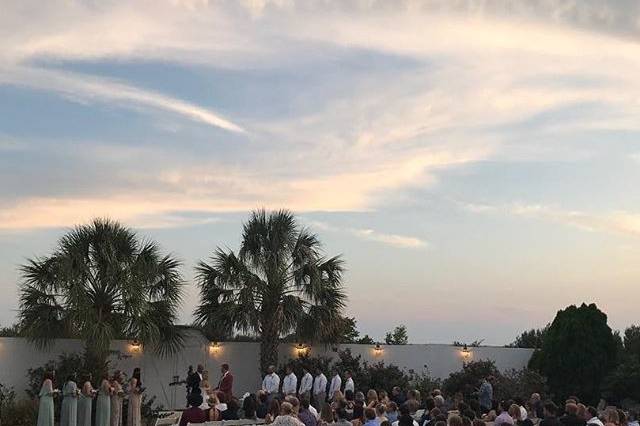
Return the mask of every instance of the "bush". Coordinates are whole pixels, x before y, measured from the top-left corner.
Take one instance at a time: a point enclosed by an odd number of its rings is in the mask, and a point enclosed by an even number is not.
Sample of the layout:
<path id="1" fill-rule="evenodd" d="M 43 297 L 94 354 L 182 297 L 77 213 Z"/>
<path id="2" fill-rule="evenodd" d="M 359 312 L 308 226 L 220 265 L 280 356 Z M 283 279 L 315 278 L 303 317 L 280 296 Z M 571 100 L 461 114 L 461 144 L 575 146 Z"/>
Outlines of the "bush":
<path id="1" fill-rule="evenodd" d="M 460 392 L 466 398 L 474 395 L 482 380 L 490 375 L 496 377 L 500 374 L 493 361 L 473 361 L 463 365 L 463 370 L 452 373 L 443 381 L 442 386 L 443 390 L 450 395 Z"/>
<path id="2" fill-rule="evenodd" d="M 498 375 L 494 384 L 494 399 L 501 400 L 513 398 L 520 398 L 524 401 L 528 400 L 533 392 L 543 395 L 547 393 L 546 378 L 536 371 L 526 368 L 519 370 L 512 369 Z"/>
<path id="3" fill-rule="evenodd" d="M 0 425 L 11 426 L 32 426 L 36 424 L 37 420 L 37 407 L 35 402 L 31 400 L 16 400 L 16 396 L 15 392 L 12 388 L 8 388 L 0 384 Z"/>

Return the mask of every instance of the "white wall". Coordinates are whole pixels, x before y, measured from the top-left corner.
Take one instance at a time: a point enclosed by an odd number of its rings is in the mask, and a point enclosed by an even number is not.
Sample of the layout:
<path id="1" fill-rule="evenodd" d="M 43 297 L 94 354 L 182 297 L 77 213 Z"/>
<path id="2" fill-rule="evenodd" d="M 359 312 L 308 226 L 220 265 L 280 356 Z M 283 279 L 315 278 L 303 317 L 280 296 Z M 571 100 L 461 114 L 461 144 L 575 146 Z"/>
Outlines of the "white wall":
<path id="1" fill-rule="evenodd" d="M 133 351 L 128 341 L 113 341 L 112 348 L 132 357 L 112 362 L 113 369 L 118 368 L 130 374 L 134 367 L 142 368 L 142 378 L 149 396 L 156 395 L 158 403 L 166 407 L 184 406 L 184 386 L 172 387 L 168 386 L 174 375 L 184 379 L 188 366 L 202 363 L 210 373 L 212 385 L 216 385 L 219 378 L 219 370 L 222 363 L 229 363 L 234 376 L 234 394 L 240 395 L 247 391 L 252 392 L 259 387 L 261 380 L 259 369 L 259 344 L 251 342 L 235 342 L 221 343 L 216 351 L 209 351 L 209 344 L 199 332 L 189 331 L 185 340 L 185 347 L 180 353 L 168 358 L 158 358 L 149 351 Z M 408 371 L 423 372 L 427 369 L 431 376 L 443 378 L 462 368 L 463 360 L 460 348 L 442 344 L 411 345 L 393 346 L 382 345 L 383 350 L 376 354 L 372 345 L 339 345 L 340 350 L 349 347 L 354 355 L 362 355 L 363 361 L 374 362 L 383 361 L 387 364 L 394 364 Z M 82 352 L 83 346 L 79 340 L 59 339 L 47 350 L 39 350 L 22 338 L 0 338 L 0 383 L 14 387 L 19 393 L 27 388 L 27 369 L 39 366 L 63 353 Z M 526 367 L 533 350 L 497 347 L 470 348 L 470 360 L 493 360 L 501 371 Z M 310 348 L 310 356 L 321 355 L 336 358 L 335 347 L 318 345 Z M 297 356 L 294 345 L 282 343 L 279 348 L 280 363 Z"/>

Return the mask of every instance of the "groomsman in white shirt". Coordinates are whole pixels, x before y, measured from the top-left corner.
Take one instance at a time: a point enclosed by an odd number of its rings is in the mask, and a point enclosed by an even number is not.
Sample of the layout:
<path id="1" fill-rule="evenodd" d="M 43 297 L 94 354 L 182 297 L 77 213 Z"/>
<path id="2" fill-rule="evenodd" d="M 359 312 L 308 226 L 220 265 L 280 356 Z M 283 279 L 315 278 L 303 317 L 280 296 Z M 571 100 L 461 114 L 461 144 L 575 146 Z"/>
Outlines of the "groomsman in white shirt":
<path id="1" fill-rule="evenodd" d="M 297 376 L 295 375 L 291 366 L 286 366 L 286 374 L 283 380 L 282 393 L 286 396 L 291 395 L 295 396 L 297 388 Z"/>
<path id="2" fill-rule="evenodd" d="M 313 396 L 315 401 L 315 405 L 318 411 L 322 411 L 322 409 L 326 402 L 326 398 L 327 380 L 326 376 L 323 374 L 319 368 L 316 369 L 316 374 L 313 386 Z"/>
<path id="3" fill-rule="evenodd" d="M 328 396 L 329 401 L 333 401 L 334 396 L 337 391 L 340 391 L 342 383 L 342 380 L 337 370 L 333 370 L 333 376 L 331 380 Z"/>
<path id="4" fill-rule="evenodd" d="M 273 397 L 277 395 L 279 389 L 280 383 L 280 378 L 275 372 L 275 367 L 272 365 L 268 367 L 268 374 L 264 378 L 262 384 L 262 390 L 267 393 L 267 398 L 269 402 L 273 399 Z"/>
<path id="5" fill-rule="evenodd" d="M 311 400 L 311 392 L 313 388 L 313 378 L 312 376 L 306 367 L 303 367 L 303 377 L 302 375 L 299 391 L 298 390 L 300 399 L 306 398 Z"/>
<path id="6" fill-rule="evenodd" d="M 345 383 L 344 391 L 345 393 L 350 390 L 351 392 L 355 393 L 355 385 L 353 380 L 351 371 L 347 370 L 344 372 L 346 380 Z"/>

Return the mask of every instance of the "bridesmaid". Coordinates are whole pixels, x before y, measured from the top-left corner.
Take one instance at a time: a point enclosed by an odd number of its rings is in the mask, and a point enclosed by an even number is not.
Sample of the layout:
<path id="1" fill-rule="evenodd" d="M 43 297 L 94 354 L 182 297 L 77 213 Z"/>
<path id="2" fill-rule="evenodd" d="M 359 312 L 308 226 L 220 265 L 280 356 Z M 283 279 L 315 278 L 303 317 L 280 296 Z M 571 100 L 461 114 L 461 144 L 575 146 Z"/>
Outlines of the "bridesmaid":
<path id="1" fill-rule="evenodd" d="M 127 422 L 127 426 L 141 426 L 141 395 L 144 389 L 142 385 L 140 368 L 135 368 L 129 383 L 129 398 Z"/>
<path id="2" fill-rule="evenodd" d="M 76 382 L 75 374 L 71 374 L 67 379 L 62 391 L 63 395 L 61 414 L 60 426 L 77 426 L 77 407 L 79 392 Z"/>
<path id="3" fill-rule="evenodd" d="M 95 394 L 95 391 L 92 386 L 91 382 L 92 374 L 86 374 L 83 378 L 83 385 L 82 387 L 78 405 L 78 426 L 91 426 L 92 424 L 91 418 L 92 412 L 92 401 Z"/>
<path id="4" fill-rule="evenodd" d="M 112 383 L 111 385 L 113 390 L 111 396 L 111 426 L 122 426 L 122 416 L 123 398 L 124 394 L 122 384 L 123 377 L 121 371 L 117 370 L 114 374 Z"/>
<path id="5" fill-rule="evenodd" d="M 54 372 L 47 372 L 44 376 L 43 384 L 39 393 L 39 408 L 38 413 L 37 426 L 54 426 L 54 403 L 53 398 L 56 393 L 53 387 Z"/>
<path id="6" fill-rule="evenodd" d="M 112 390 L 108 375 L 106 372 L 102 378 L 98 393 L 96 408 L 96 413 L 95 426 L 110 426 L 110 421 L 111 399 Z"/>

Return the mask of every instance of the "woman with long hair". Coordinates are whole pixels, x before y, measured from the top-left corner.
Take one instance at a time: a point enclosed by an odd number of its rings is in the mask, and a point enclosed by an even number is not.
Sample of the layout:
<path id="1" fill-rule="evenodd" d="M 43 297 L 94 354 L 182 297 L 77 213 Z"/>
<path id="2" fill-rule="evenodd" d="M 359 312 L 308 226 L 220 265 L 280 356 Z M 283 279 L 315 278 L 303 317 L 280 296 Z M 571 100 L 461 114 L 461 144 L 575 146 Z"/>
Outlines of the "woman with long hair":
<path id="1" fill-rule="evenodd" d="M 127 426 L 141 426 L 141 405 L 142 393 L 144 390 L 141 379 L 141 372 L 140 368 L 135 368 L 131 377 L 129 384 L 129 400 L 127 422 Z"/>
<path id="2" fill-rule="evenodd" d="M 268 424 L 272 423 L 275 419 L 277 417 L 280 415 L 280 405 L 279 401 L 275 398 L 271 400 L 267 414 L 265 418 L 265 423 Z"/>
<path id="3" fill-rule="evenodd" d="M 123 378 L 121 370 L 116 370 L 113 376 L 111 384 L 112 390 L 110 400 L 111 398 L 110 405 L 111 412 L 110 417 L 110 426 L 122 426 L 122 412 L 124 392 L 123 391 L 122 382 Z"/>
<path id="4" fill-rule="evenodd" d="M 45 372 L 43 381 L 39 395 L 39 408 L 38 413 L 37 426 L 54 426 L 54 402 L 53 398 L 56 393 L 53 383 L 54 376 L 54 372 Z"/>
<path id="5" fill-rule="evenodd" d="M 111 397 L 112 389 L 109 381 L 109 377 L 107 373 L 104 373 L 101 380 L 98 393 L 96 405 L 96 411 L 95 426 L 110 426 Z"/>
<path id="6" fill-rule="evenodd" d="M 63 398 L 61 412 L 60 426 L 77 426 L 77 414 L 79 391 L 76 381 L 75 374 L 73 374 L 68 376 L 62 390 Z"/>
<path id="7" fill-rule="evenodd" d="M 83 375 L 83 383 L 78 403 L 78 426 L 92 426 L 92 402 L 95 395 L 95 391 L 92 386 L 91 381 L 92 377 L 90 373 Z"/>

